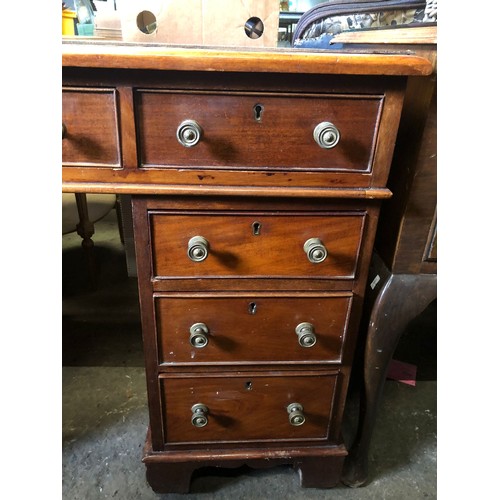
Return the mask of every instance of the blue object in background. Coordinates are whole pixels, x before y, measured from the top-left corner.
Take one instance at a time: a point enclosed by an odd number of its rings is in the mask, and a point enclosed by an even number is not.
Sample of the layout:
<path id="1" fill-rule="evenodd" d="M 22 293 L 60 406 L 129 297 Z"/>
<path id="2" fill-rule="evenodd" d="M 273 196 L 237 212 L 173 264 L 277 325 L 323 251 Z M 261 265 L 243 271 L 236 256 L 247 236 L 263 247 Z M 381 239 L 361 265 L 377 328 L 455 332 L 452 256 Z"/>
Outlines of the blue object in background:
<path id="1" fill-rule="evenodd" d="M 342 43 L 330 43 L 333 37 L 333 35 L 326 33 L 322 33 L 319 37 L 304 39 L 299 39 L 295 41 L 293 46 L 294 48 L 321 49 L 335 50 L 344 48 Z"/>

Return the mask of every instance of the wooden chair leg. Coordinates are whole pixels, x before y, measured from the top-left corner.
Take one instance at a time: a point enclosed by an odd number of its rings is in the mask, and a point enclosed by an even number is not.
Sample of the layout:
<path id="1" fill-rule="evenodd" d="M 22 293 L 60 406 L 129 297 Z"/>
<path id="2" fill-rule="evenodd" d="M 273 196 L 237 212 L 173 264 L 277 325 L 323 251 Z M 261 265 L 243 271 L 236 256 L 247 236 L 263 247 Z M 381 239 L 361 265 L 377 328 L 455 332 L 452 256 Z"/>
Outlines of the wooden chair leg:
<path id="1" fill-rule="evenodd" d="M 89 277 L 91 287 L 94 288 L 97 286 L 97 271 L 94 250 L 94 243 L 91 237 L 94 235 L 94 224 L 89 218 L 86 194 L 84 193 L 75 193 L 75 197 L 76 201 L 79 218 L 79 222 L 77 225 L 77 233 L 82 239 L 82 245 L 86 258 Z"/>

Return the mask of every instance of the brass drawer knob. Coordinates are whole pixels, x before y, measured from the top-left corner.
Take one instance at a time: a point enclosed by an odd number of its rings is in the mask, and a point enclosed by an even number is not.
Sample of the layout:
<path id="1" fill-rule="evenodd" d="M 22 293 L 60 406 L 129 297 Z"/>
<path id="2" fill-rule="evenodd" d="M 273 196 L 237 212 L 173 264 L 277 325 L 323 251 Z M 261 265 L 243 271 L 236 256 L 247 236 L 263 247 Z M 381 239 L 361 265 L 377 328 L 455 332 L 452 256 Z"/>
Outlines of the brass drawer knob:
<path id="1" fill-rule="evenodd" d="M 208 408 L 204 405 L 199 403 L 194 405 L 193 405 L 191 409 L 192 413 L 191 421 L 193 426 L 200 428 L 206 426 L 208 423 Z"/>
<path id="2" fill-rule="evenodd" d="M 206 259 L 208 255 L 209 245 L 208 241 L 204 237 L 200 236 L 194 236 L 189 240 L 187 254 L 190 259 L 195 262 L 200 262 Z"/>
<path id="3" fill-rule="evenodd" d="M 301 404 L 297 403 L 292 403 L 287 406 L 287 411 L 289 415 L 289 420 L 290 424 L 294 426 L 299 426 L 305 423 L 305 417 L 303 413 L 303 408 Z"/>
<path id="4" fill-rule="evenodd" d="M 201 139 L 202 135 L 202 128 L 196 121 L 192 120 L 184 120 L 179 126 L 177 130 L 177 138 L 180 143 L 185 147 L 192 147 L 199 143 Z"/>
<path id="5" fill-rule="evenodd" d="M 208 336 L 209 330 L 205 323 L 194 323 L 190 328 L 190 342 L 193 347 L 197 348 L 201 348 L 205 347 L 208 343 Z"/>
<path id="6" fill-rule="evenodd" d="M 310 323 L 305 322 L 298 324 L 295 330 L 298 337 L 298 341 L 301 346 L 307 348 L 314 346 L 316 343 L 316 337 L 314 331 L 314 326 Z"/>
<path id="7" fill-rule="evenodd" d="M 313 134 L 314 139 L 319 146 L 324 149 L 330 149 L 336 146 L 340 140 L 340 133 L 338 129 L 330 122 L 322 122 L 315 127 Z"/>
<path id="8" fill-rule="evenodd" d="M 308 258 L 311 263 L 321 263 L 327 258 L 328 252 L 326 248 L 322 242 L 319 238 L 309 238 L 304 244 L 303 248 Z"/>

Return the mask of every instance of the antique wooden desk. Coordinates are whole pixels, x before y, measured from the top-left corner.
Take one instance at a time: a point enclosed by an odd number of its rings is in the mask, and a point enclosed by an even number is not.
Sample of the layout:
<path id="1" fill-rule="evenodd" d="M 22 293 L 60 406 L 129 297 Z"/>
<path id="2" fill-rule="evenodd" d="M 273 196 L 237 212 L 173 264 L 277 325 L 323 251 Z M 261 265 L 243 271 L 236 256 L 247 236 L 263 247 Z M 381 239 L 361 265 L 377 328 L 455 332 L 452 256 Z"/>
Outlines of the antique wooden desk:
<path id="1" fill-rule="evenodd" d="M 150 485 L 158 492 L 188 492 L 192 470 L 206 465 L 234 467 L 244 464 L 257 467 L 288 463 L 299 470 L 303 487 L 332 487 L 338 483 L 347 451 L 340 430 L 380 207 L 392 195 L 387 184 L 408 75 L 427 76 L 433 68 L 428 59 L 410 54 L 323 53 L 172 48 L 150 45 L 65 42 L 63 46 L 63 190 L 69 192 L 103 192 L 132 194 L 138 275 L 150 419 L 143 459 Z"/>

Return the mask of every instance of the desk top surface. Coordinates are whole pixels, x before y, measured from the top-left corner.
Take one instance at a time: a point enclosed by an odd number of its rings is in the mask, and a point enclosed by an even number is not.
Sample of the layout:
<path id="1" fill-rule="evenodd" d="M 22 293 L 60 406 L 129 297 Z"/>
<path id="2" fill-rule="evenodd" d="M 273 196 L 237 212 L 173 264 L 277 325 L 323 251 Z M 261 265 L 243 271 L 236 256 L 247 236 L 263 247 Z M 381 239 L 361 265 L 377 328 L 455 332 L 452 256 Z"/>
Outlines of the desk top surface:
<path id="1" fill-rule="evenodd" d="M 249 49 L 203 47 L 187 46 L 183 47 L 160 44 L 150 44 L 126 42 L 113 42 L 101 40 L 84 40 L 65 39 L 62 43 L 62 67 L 75 67 L 148 70 L 242 72 L 364 75 L 423 76 L 433 73 L 433 65 L 430 60 L 409 50 L 390 51 L 386 49 L 382 50 L 352 49 L 336 51 L 330 50 L 312 51 L 304 49 Z"/>

